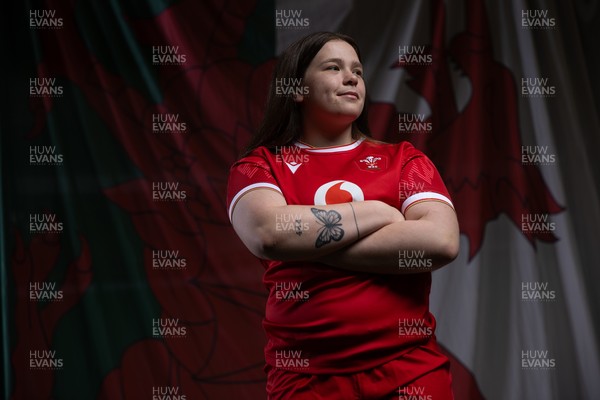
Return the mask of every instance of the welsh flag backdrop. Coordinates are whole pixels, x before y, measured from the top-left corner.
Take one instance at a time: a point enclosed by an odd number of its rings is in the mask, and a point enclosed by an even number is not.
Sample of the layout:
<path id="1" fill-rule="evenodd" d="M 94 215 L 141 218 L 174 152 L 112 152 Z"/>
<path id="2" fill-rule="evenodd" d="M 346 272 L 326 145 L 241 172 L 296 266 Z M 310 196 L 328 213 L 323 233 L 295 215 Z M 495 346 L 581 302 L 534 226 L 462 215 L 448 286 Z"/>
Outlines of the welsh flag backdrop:
<path id="1" fill-rule="evenodd" d="M 349 33 L 360 45 L 365 63 L 371 129 L 377 139 L 393 142 L 407 140 L 427 153 L 440 170 L 456 206 L 461 230 L 461 254 L 453 263 L 435 273 L 430 305 L 438 321 L 437 338 L 452 361 L 455 399 L 594 399 L 600 397 L 600 295 L 596 287 L 600 279 L 600 163 L 596 160 L 600 146 L 598 57 L 594 41 L 598 34 L 600 7 L 596 1 L 448 0 L 373 1 L 227 0 L 38 0 L 7 3 L 3 13 L 4 85 L 1 124 L 2 191 L 0 293 L 2 313 L 2 391 L 6 399 L 265 399 L 262 319 L 267 294 L 261 282 L 262 266 L 243 246 L 228 222 L 225 206 L 226 175 L 262 118 L 269 80 L 277 55 L 294 40 L 312 31 L 327 30 Z"/>

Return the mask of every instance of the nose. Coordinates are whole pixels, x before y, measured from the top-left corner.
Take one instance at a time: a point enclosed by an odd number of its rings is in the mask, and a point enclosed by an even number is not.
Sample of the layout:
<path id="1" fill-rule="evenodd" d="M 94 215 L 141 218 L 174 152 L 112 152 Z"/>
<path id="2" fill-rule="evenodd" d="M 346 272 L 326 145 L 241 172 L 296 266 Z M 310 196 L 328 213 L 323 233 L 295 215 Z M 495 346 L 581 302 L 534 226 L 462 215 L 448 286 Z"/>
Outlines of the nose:
<path id="1" fill-rule="evenodd" d="M 358 77 L 352 71 L 348 70 L 346 70 L 344 78 L 344 84 L 347 85 L 356 86 L 358 82 Z"/>

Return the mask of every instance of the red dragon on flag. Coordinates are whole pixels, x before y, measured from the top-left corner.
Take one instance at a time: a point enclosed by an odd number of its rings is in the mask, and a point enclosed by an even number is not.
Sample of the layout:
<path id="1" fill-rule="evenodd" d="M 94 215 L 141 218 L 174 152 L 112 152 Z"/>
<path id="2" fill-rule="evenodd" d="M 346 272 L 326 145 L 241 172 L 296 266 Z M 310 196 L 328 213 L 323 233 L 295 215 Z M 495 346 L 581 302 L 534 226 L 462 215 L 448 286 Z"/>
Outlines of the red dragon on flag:
<path id="1" fill-rule="evenodd" d="M 426 153 L 438 167 L 455 205 L 461 231 L 469 240 L 469 260 L 481 249 L 487 224 L 505 214 L 535 247 L 535 239 L 550 242 L 558 240 L 551 232 L 521 230 L 522 216 L 528 214 L 550 215 L 563 210 L 551 194 L 537 165 L 522 162 L 522 143 L 519 125 L 517 85 L 511 71 L 493 58 L 492 39 L 484 3 L 480 0 L 467 0 L 465 5 L 467 26 L 465 30 L 454 37 L 447 49 L 445 44 L 446 16 L 444 1 L 432 0 L 432 43 L 425 51 L 432 55 L 432 63 L 426 64 L 394 63 L 393 68 L 405 68 L 411 76 L 408 86 L 423 97 L 432 109 L 428 120 L 433 128 L 432 133 L 412 135 L 411 142 Z M 371 107 L 369 117 L 374 132 L 385 132 L 388 139 L 396 138 L 398 130 L 398 113 L 394 105 L 378 103 Z M 455 100 L 450 68 L 451 62 L 455 63 L 470 82 L 471 94 L 464 109 L 459 110 Z"/>
<path id="2" fill-rule="evenodd" d="M 149 385 L 178 387 L 193 398 L 261 398 L 264 394 L 261 350 L 264 340 L 260 327 L 265 296 L 260 280 L 261 267 L 242 245 L 229 225 L 225 209 L 225 189 L 228 170 L 261 118 L 274 59 L 255 67 L 237 58 L 237 49 L 255 2 L 237 2 L 234 8 L 222 1 L 200 2 L 181 0 L 150 20 L 126 21 L 141 45 L 174 44 L 189 57 L 185 65 L 159 68 L 156 83 L 162 97 L 157 105 L 99 62 L 79 34 L 74 10 L 77 2 L 49 0 L 44 3 L 64 18 L 64 27 L 42 35 L 44 58 L 38 66 L 38 77 L 63 77 L 76 86 L 113 134 L 142 175 L 139 179 L 104 189 L 104 195 L 128 213 L 144 245 L 144 268 L 148 282 L 165 318 L 176 318 L 189 332 L 186 338 L 148 339 L 131 344 L 123 353 L 121 364 L 106 375 L 99 396 L 105 398 L 126 399 L 149 393 Z M 432 0 L 433 38 L 429 49 L 434 61 L 428 66 L 393 65 L 407 70 L 413 78 L 408 85 L 430 104 L 433 133 L 414 138 L 415 145 L 425 151 L 439 168 L 456 206 L 461 229 L 470 241 L 469 256 L 474 257 L 482 246 L 486 224 L 505 213 L 518 227 L 523 213 L 553 214 L 562 211 L 545 184 L 538 167 L 522 164 L 516 86 L 511 71 L 493 59 L 492 43 L 482 0 L 467 0 L 467 27 L 445 47 L 445 2 Z M 394 105 L 377 103 L 370 106 L 371 128 L 381 138 L 397 138 L 397 111 Z M 175 112 L 188 124 L 186 134 L 169 136 L 152 134 L 151 114 Z M 175 247 L 188 261 L 188 268 L 178 271 L 158 271 L 152 267 L 152 250 Z M 453 60 L 471 81 L 472 94 L 465 108 L 459 111 L 454 97 L 448 60 Z M 187 195 L 186 202 L 151 202 L 151 187 L 155 181 L 178 182 Z M 42 132 L 54 100 L 36 98 L 30 103 L 35 118 L 30 138 Z M 471 374 L 453 357 L 453 375 L 466 377 L 458 398 L 481 398 Z M 15 394 L 32 384 L 26 375 L 15 374 Z M 552 234 L 524 233 L 530 242 L 557 240 Z M 44 385 L 45 397 L 50 396 L 51 380 Z"/>

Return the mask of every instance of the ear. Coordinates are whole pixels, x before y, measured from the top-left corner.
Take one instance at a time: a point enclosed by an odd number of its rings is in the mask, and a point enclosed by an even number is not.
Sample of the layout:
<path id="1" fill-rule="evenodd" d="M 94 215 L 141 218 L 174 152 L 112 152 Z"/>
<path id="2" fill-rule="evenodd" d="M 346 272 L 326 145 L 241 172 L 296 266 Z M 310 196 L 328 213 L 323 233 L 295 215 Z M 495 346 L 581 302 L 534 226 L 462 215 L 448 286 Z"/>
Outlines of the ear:
<path id="1" fill-rule="evenodd" d="M 298 94 L 294 94 L 293 97 L 294 102 L 299 103 L 303 102 L 304 98 L 304 95 Z"/>

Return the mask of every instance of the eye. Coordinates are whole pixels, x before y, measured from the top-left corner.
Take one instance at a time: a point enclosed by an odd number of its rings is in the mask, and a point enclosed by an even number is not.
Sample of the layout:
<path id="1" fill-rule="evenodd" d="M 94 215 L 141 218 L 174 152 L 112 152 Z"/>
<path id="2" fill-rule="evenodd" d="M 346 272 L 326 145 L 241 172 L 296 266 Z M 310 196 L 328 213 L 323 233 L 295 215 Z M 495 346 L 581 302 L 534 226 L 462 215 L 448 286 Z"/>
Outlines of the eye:
<path id="1" fill-rule="evenodd" d="M 329 65 L 331 66 L 327 66 L 326 69 L 327 70 L 334 70 L 339 71 L 339 67 L 336 65 Z"/>
<path id="2" fill-rule="evenodd" d="M 363 75 L 363 71 L 361 70 L 355 70 L 354 73 L 355 74 L 358 76 L 362 77 Z"/>

